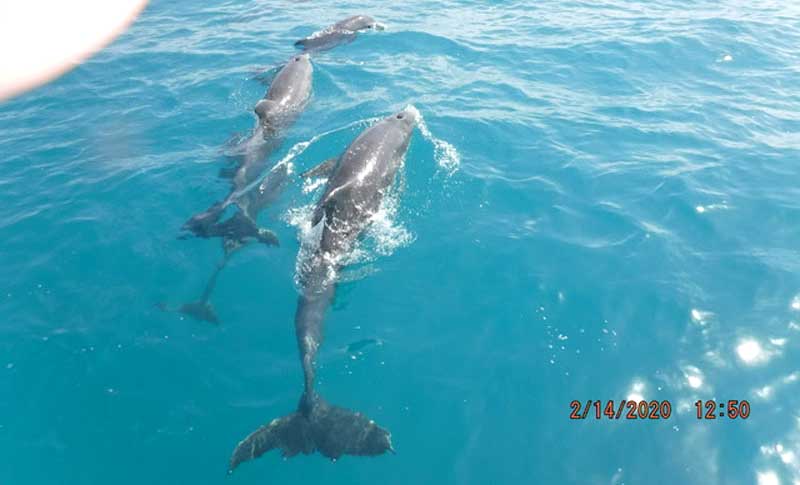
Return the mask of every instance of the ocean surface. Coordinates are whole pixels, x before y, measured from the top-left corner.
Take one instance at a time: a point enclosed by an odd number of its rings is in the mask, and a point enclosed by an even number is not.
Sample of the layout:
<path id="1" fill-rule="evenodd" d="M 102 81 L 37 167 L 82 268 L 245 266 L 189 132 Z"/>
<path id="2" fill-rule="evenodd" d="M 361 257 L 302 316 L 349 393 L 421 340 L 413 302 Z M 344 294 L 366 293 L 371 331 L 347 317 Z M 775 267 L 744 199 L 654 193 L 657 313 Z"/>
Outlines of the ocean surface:
<path id="1" fill-rule="evenodd" d="M 0 105 L 0 485 L 90 484 L 761 484 L 800 484 L 800 8 L 790 2 L 456 1 L 355 2 L 153 1 L 121 38 L 53 83 Z M 219 326 L 160 310 L 155 304 L 196 300 L 223 251 L 218 240 L 178 239 L 183 221 L 225 195 L 229 184 L 218 176 L 231 140 L 253 129 L 253 107 L 267 89 L 251 76 L 282 63 L 296 51 L 292 42 L 354 13 L 368 13 L 388 27 L 314 57 L 313 98 L 271 160 L 289 159 L 299 172 L 341 152 L 370 123 L 412 104 L 422 115 L 394 193 L 352 256 L 328 316 L 317 386 L 329 402 L 361 411 L 391 431 L 396 455 L 329 460 L 317 454 L 284 459 L 275 450 L 225 476 L 232 448 L 256 427 L 294 410 L 303 387 L 292 321 L 297 301 L 296 260 L 312 205 L 322 190 L 293 180 L 281 199 L 261 214 L 260 224 L 276 231 L 282 246 L 249 245 L 231 258 L 211 296 Z M 670 416 L 654 419 L 570 418 L 570 402 L 668 401 Z M 697 419 L 697 400 L 749 401 L 748 418 Z"/>

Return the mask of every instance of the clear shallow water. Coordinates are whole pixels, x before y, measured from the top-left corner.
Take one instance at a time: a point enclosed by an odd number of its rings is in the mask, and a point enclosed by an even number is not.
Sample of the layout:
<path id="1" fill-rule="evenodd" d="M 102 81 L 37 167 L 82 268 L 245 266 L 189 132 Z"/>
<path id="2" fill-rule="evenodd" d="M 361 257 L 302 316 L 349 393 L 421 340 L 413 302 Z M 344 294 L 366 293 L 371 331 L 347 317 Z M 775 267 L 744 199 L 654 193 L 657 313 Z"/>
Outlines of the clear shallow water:
<path id="1" fill-rule="evenodd" d="M 315 58 L 314 98 L 274 159 L 286 156 L 294 146 L 330 130 L 293 160 L 300 170 L 341 152 L 368 120 L 414 103 L 434 137 L 452 144 L 461 162 L 453 174 L 430 137 L 414 135 L 396 204 L 365 241 L 328 317 L 319 388 L 330 401 L 363 411 L 391 430 L 398 455 L 368 459 L 347 457 L 333 464 L 317 455 L 284 461 L 275 453 L 245 465 L 228 481 L 240 483 L 789 483 L 800 478 L 799 351 L 800 327 L 800 95 L 800 10 L 777 3 L 641 3 L 547 2 L 542 3 L 404 2 L 395 6 L 309 3 L 155 2 L 121 39 L 58 81 L 0 106 L 0 321 L 0 482 L 11 484 L 82 483 L 222 483 L 230 451 L 255 426 L 293 410 L 302 387 L 292 325 L 296 296 L 293 278 L 303 211 L 317 193 L 296 186 L 261 216 L 283 241 L 280 250 L 252 246 L 233 257 L 212 299 L 223 323 L 218 328 L 156 310 L 154 302 L 195 299 L 221 253 L 216 241 L 175 239 L 185 218 L 225 194 L 228 185 L 216 176 L 227 138 L 252 128 L 251 110 L 265 88 L 247 79 L 254 69 L 279 63 L 293 52 L 291 42 L 357 11 L 371 14 L 389 27 Z M 569 401 L 640 397 L 672 402 L 674 415 L 667 421 L 569 421 Z M 693 404 L 696 399 L 749 399 L 753 410 L 748 421 L 697 421 Z M 380 339 L 354 360 L 341 349 L 363 339 Z"/>

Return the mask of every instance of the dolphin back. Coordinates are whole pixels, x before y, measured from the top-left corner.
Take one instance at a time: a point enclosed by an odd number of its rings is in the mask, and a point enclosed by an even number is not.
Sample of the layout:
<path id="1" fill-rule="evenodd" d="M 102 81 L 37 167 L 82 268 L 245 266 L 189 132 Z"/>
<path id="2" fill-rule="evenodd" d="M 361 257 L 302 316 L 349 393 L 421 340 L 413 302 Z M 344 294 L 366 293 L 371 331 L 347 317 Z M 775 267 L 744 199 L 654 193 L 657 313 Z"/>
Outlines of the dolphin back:
<path id="1" fill-rule="evenodd" d="M 337 46 L 353 41 L 356 37 L 358 31 L 374 28 L 378 28 L 379 25 L 373 18 L 366 15 L 356 15 L 340 21 L 330 26 L 323 30 L 303 39 L 297 41 L 294 45 L 302 48 L 307 52 L 319 52 L 331 49 Z"/>
<path id="2" fill-rule="evenodd" d="M 309 37 L 297 41 L 294 45 L 301 48 L 306 52 L 313 53 L 326 51 L 338 46 L 352 42 L 357 36 L 356 32 L 341 30 L 343 31 L 332 31 L 328 33 L 322 34 L 316 37 Z"/>

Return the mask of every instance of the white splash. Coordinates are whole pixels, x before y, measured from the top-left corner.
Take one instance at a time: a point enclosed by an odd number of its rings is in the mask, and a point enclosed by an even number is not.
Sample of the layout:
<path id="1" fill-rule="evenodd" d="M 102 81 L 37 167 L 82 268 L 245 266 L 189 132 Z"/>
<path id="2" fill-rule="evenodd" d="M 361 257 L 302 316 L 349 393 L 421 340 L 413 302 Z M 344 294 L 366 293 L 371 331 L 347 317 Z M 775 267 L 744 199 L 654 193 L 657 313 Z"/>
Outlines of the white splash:
<path id="1" fill-rule="evenodd" d="M 453 145 L 434 136 L 429 129 L 420 111 L 412 105 L 408 105 L 405 109 L 414 113 L 418 120 L 418 125 L 420 132 L 426 140 L 430 141 L 434 146 L 434 155 L 437 165 L 441 168 L 445 170 L 448 175 L 453 175 L 459 168 L 461 161 L 461 156 Z"/>
<path id="2" fill-rule="evenodd" d="M 364 237 L 356 241 L 348 253 L 338 258 L 337 263 L 344 266 L 368 263 L 375 260 L 379 256 L 389 256 L 397 249 L 411 244 L 415 239 L 412 233 L 398 221 L 397 212 L 399 205 L 399 191 L 393 189 L 383 200 L 379 209 L 372 217 L 369 225 L 364 232 Z M 315 207 L 314 202 L 300 207 L 288 209 L 283 218 L 289 224 L 297 229 L 301 247 L 298 253 L 294 278 L 296 284 L 300 287 L 300 277 L 303 267 L 319 245 L 324 224 L 311 225 L 312 217 Z M 348 271 L 346 277 L 348 281 L 362 278 L 377 271 L 373 269 L 367 269 L 362 271 L 352 270 Z M 329 279 L 338 278 L 343 275 L 329 274 Z"/>
<path id="3" fill-rule="evenodd" d="M 313 203 L 294 208 L 289 208 L 283 217 L 284 221 L 297 229 L 300 246 L 295 264 L 294 282 L 298 288 L 302 286 L 300 276 L 303 272 L 303 266 L 309 260 L 315 249 L 319 245 L 319 241 L 321 237 L 323 224 L 319 224 L 312 226 L 311 222 L 315 206 Z"/>
<path id="4" fill-rule="evenodd" d="M 304 194 L 308 194 L 315 191 L 319 188 L 323 186 L 327 183 L 327 178 L 311 178 L 309 179 L 305 179 L 303 182 L 302 190 Z"/>
<path id="5" fill-rule="evenodd" d="M 397 211 L 399 207 L 399 191 L 393 191 L 384 198 L 378 212 L 373 216 L 369 227 L 366 232 L 367 237 L 375 242 L 375 250 L 377 254 L 385 256 L 393 254 L 396 249 L 406 246 L 412 243 L 414 239 L 413 234 L 400 223 L 397 218 Z"/>

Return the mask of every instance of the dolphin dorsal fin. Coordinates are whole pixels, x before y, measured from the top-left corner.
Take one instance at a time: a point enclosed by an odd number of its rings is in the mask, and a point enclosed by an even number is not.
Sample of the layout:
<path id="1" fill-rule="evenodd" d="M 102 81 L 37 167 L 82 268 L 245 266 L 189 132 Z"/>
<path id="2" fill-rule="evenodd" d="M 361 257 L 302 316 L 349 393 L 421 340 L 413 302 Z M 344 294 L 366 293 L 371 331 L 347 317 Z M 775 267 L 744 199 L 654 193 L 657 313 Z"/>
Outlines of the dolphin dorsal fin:
<path id="1" fill-rule="evenodd" d="M 251 79 L 256 81 L 267 87 L 269 87 L 279 71 L 286 65 L 284 64 L 278 64 L 280 65 L 273 66 L 269 68 L 257 70 L 251 78 Z"/>

